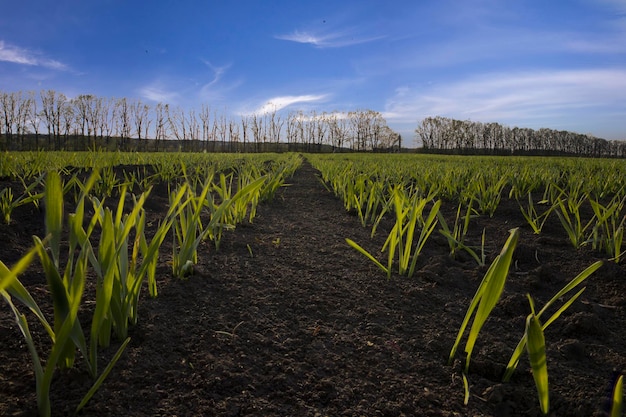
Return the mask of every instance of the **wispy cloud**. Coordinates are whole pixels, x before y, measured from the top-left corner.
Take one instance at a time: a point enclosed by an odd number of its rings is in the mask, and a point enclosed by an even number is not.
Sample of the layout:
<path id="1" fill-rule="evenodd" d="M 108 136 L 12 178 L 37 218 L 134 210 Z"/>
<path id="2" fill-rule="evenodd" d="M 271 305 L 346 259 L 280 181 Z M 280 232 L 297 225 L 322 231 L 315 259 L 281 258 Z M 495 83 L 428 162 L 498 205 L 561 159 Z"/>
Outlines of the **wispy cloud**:
<path id="1" fill-rule="evenodd" d="M 300 31 L 296 30 L 290 34 L 278 35 L 275 36 L 276 39 L 284 40 L 293 42 L 313 45 L 319 48 L 331 48 L 344 47 L 371 42 L 384 38 L 386 36 L 364 36 L 356 34 L 354 30 L 350 30 L 333 32 L 318 33 L 310 31 Z"/>
<path id="2" fill-rule="evenodd" d="M 574 40 L 567 42 L 566 47 L 570 50 L 576 52 L 599 54 L 621 54 L 626 53 L 626 36 L 623 36 L 622 39 L 598 39 L 593 41 L 587 40 Z"/>
<path id="3" fill-rule="evenodd" d="M 69 69 L 67 66 L 59 61 L 44 57 L 33 51 L 8 44 L 1 40 L 0 41 L 0 61 L 8 62 L 21 65 L 36 66 L 40 66 L 52 69 L 65 71 Z"/>
<path id="4" fill-rule="evenodd" d="M 626 1 L 622 0 L 587 0 L 597 4 L 611 11 L 612 17 L 610 22 L 612 26 L 622 31 L 626 30 Z"/>
<path id="5" fill-rule="evenodd" d="M 365 74 L 387 74 L 394 70 L 404 70 L 442 68 L 464 71 L 469 64 L 497 68 L 509 65 L 524 68 L 538 60 L 551 61 L 557 56 L 573 59 L 583 54 L 605 55 L 626 53 L 626 0 L 582 0 L 592 5 L 591 10 L 603 16 L 598 25 L 588 24 L 583 25 L 557 21 L 546 17 L 544 12 L 523 2 L 512 4 L 486 0 L 471 2 L 444 0 L 433 6 L 431 14 L 426 13 L 423 19 L 429 21 L 421 27 L 429 29 L 420 34 L 420 26 L 409 32 L 415 35 L 389 43 L 396 48 L 375 49 L 369 54 L 358 57 L 354 60 L 358 70 Z M 411 23 L 401 16 L 393 26 L 407 28 Z M 588 14 L 590 8 L 582 7 Z M 400 50 L 402 59 L 397 59 Z M 615 26 L 621 20 L 623 25 Z"/>
<path id="6" fill-rule="evenodd" d="M 200 99 L 203 100 L 219 100 L 223 99 L 226 92 L 230 91 L 237 87 L 241 84 L 241 81 L 236 81 L 224 84 L 223 80 L 224 76 L 231 66 L 231 64 L 220 66 L 216 66 L 206 60 L 201 61 L 211 70 L 211 80 L 203 84 L 199 91 Z"/>
<path id="7" fill-rule="evenodd" d="M 396 89 L 394 96 L 387 100 L 384 114 L 387 119 L 399 123 L 415 123 L 424 117 L 438 115 L 462 119 L 469 119 L 483 121 L 495 121 L 518 126 L 541 126 L 548 127 L 552 123 L 577 123 L 582 113 L 590 113 L 595 109 L 621 109 L 621 113 L 626 112 L 626 70 L 602 69 L 581 70 L 549 71 L 517 73 L 486 74 L 446 84 L 434 84 L 419 88 L 406 86 Z"/>
<path id="8" fill-rule="evenodd" d="M 171 103 L 176 102 L 179 95 L 177 92 L 166 90 L 161 84 L 157 82 L 139 89 L 139 93 L 141 97 L 147 100 L 159 103 Z"/>
<path id="9" fill-rule="evenodd" d="M 567 47 L 575 52 L 606 54 L 622 54 L 626 52 L 626 0 L 587 0 L 587 2 L 597 7 L 606 13 L 605 19 L 601 22 L 601 29 L 593 33 L 573 33 L 566 45 Z"/>
<path id="10" fill-rule="evenodd" d="M 264 101 L 262 105 L 250 112 L 242 112 L 246 114 L 264 114 L 274 112 L 296 104 L 319 102 L 328 98 L 328 94 L 320 94 L 316 95 L 308 94 L 310 95 L 286 96 L 277 96 Z"/>
<path id="11" fill-rule="evenodd" d="M 205 84 L 204 87 L 208 87 L 209 88 L 219 82 L 223 75 L 230 66 L 231 65 L 227 65 L 221 66 L 222 67 L 212 65 L 210 61 L 205 60 L 201 60 L 213 73 L 213 78 L 210 82 Z"/>

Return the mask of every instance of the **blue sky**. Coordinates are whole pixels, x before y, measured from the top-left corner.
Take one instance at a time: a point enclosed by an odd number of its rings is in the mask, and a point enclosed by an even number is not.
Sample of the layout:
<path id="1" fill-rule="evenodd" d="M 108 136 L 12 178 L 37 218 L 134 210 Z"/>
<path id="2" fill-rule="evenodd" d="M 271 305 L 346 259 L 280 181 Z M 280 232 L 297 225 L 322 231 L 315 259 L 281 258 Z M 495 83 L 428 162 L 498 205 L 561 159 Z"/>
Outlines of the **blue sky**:
<path id="1" fill-rule="evenodd" d="M 466 120 L 501 123 L 510 126 L 568 130 L 610 139 L 626 139 L 626 0 L 493 0 L 317 1 L 67 0 L 4 1 L 0 15 L 0 91 L 52 89 L 72 97 L 81 94 L 139 99 L 153 106 L 158 102 L 199 110 L 202 103 L 233 117 L 275 108 L 284 111 L 344 111 L 368 108 L 382 113 L 392 128 L 410 139 L 420 119 L 437 115 Z"/>

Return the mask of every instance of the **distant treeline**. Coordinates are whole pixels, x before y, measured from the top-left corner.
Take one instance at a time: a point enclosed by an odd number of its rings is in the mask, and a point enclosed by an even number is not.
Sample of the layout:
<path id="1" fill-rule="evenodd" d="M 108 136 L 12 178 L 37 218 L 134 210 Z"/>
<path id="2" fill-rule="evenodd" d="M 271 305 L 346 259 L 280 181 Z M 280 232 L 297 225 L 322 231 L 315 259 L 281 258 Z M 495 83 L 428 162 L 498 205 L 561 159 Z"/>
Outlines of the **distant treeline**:
<path id="1" fill-rule="evenodd" d="M 423 152 L 440 153 L 471 154 L 490 154 L 503 155 L 507 154 L 526 155 L 570 155 L 594 157 L 626 157 L 626 141 L 610 141 L 589 135 L 543 128 L 537 130 L 516 127 L 512 128 L 495 123 L 485 123 L 470 121 L 463 121 L 438 116 L 426 118 L 420 122 L 415 131 L 418 138 L 422 141 Z"/>
<path id="2" fill-rule="evenodd" d="M 148 105 L 139 100 L 81 95 L 71 99 L 51 89 L 38 92 L 0 92 L 0 151 L 39 150 L 63 150 L 74 151 L 97 150 L 146 151 L 271 152 L 295 151 L 311 152 L 369 151 L 380 152 L 408 151 L 399 134 L 390 128 L 381 113 L 371 110 L 358 110 L 346 112 L 285 112 L 271 111 L 228 118 L 204 105 L 198 110 L 187 110 L 162 103 Z M 415 129 L 416 137 L 423 147 L 411 151 L 432 153 L 546 155 L 572 155 L 602 157 L 626 157 L 626 141 L 610 141 L 583 134 L 547 129 L 512 128 L 495 123 L 463 121 L 438 116 L 425 118 Z"/>
<path id="3" fill-rule="evenodd" d="M 183 140 L 169 139 L 165 140 L 145 139 L 140 140 L 136 138 L 124 139 L 117 137 L 90 139 L 86 137 L 70 135 L 63 136 L 49 146 L 47 136 L 36 137 L 32 134 L 25 134 L 17 141 L 15 135 L 13 141 L 6 143 L 4 137 L 0 135 L 0 151 L 26 151 L 57 150 L 78 152 L 95 150 L 100 151 L 149 152 L 180 152 L 251 153 L 263 153 L 270 152 L 274 153 L 293 152 L 318 153 L 347 152 L 354 152 L 349 148 L 339 148 L 326 144 L 307 143 L 265 142 L 237 142 L 216 140 L 212 141 L 202 141 L 190 139 Z M 380 149 L 378 151 L 388 151 Z"/>
<path id="4" fill-rule="evenodd" d="M 274 110 L 228 118 L 203 104 L 199 110 L 193 109 L 187 110 L 161 103 L 151 106 L 138 100 L 123 98 L 108 98 L 91 95 L 80 95 L 72 99 L 52 90 L 38 92 L 0 92 L 0 150 L 85 150 L 90 149 L 158 151 L 171 149 L 187 151 L 264 151 L 268 149 L 331 150 L 379 151 L 401 146 L 401 137 L 389 127 L 380 112 L 369 110 L 358 110 L 346 112 L 280 112 Z"/>

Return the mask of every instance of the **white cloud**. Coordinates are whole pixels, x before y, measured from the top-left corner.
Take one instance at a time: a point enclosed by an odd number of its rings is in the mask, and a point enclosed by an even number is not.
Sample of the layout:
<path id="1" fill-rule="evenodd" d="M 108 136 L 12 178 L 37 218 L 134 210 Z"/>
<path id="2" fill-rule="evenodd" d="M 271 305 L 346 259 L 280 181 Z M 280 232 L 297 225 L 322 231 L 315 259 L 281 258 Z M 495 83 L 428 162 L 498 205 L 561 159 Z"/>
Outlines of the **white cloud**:
<path id="1" fill-rule="evenodd" d="M 155 102 L 168 103 L 175 102 L 179 95 L 178 93 L 170 91 L 163 89 L 158 83 L 156 84 L 147 86 L 140 88 L 139 93 L 142 98 Z"/>
<path id="2" fill-rule="evenodd" d="M 622 0 L 588 0 L 592 3 L 595 3 L 601 6 L 605 6 L 612 11 L 613 11 L 618 18 L 626 16 L 626 1 Z"/>
<path id="3" fill-rule="evenodd" d="M 58 70 L 68 70 L 68 67 L 64 64 L 58 61 L 38 56 L 38 54 L 29 50 L 15 46 L 6 44 L 4 41 L 0 40 L 0 61 L 8 62 L 22 65 L 35 66 L 40 66 Z"/>
<path id="4" fill-rule="evenodd" d="M 614 16 L 610 24 L 619 31 L 623 34 L 626 30 L 626 1 L 622 0 L 606 0 L 612 8 L 613 7 Z"/>
<path id="5" fill-rule="evenodd" d="M 592 34 L 584 34 L 584 38 L 578 35 L 579 39 L 573 39 L 566 45 L 576 52 L 591 53 L 622 54 L 626 52 L 626 0 L 586 0 L 590 3 L 606 11 L 608 15 L 602 23 L 602 30 Z"/>
<path id="6" fill-rule="evenodd" d="M 310 44 L 320 48 L 326 48 L 343 47 L 370 42 L 384 38 L 384 36 L 373 36 L 369 37 L 357 36 L 351 31 L 335 32 L 320 34 L 309 32 L 303 32 L 296 30 L 290 34 L 282 35 L 276 35 L 275 38 L 282 40 L 292 41 L 298 43 Z"/>
<path id="7" fill-rule="evenodd" d="M 267 100 L 255 110 L 251 112 L 243 112 L 250 114 L 262 114 L 274 112 L 298 103 L 306 103 L 317 102 L 325 100 L 328 96 L 327 94 L 315 95 L 308 94 L 310 95 L 288 96 L 280 96 L 271 98 Z"/>
<path id="8" fill-rule="evenodd" d="M 204 65 L 209 69 L 209 76 L 207 76 L 206 71 L 201 72 L 199 76 L 194 73 L 194 77 L 175 76 L 165 73 L 159 74 L 148 84 L 142 86 L 135 91 L 144 99 L 155 102 L 184 105 L 187 107 L 199 106 L 207 102 L 215 104 L 224 100 L 227 92 L 235 88 L 242 83 L 239 81 L 233 81 L 227 84 L 224 83 L 224 77 L 231 65 L 216 66 L 206 60 L 201 60 Z"/>
<path id="9" fill-rule="evenodd" d="M 324 42 L 324 38 L 317 36 L 304 32 L 300 32 L 296 30 L 293 33 L 285 35 L 277 35 L 276 37 L 277 39 L 291 41 L 299 43 L 309 43 L 318 46 Z"/>
<path id="10" fill-rule="evenodd" d="M 605 112 L 609 110 L 626 115 L 626 70 L 600 69 L 583 70 L 545 71 L 537 72 L 486 74 L 442 85 L 438 84 L 417 88 L 399 87 L 393 97 L 387 100 L 384 116 L 388 121 L 415 125 L 417 121 L 425 117 L 438 115 L 461 119 L 469 119 L 489 122 L 494 121 L 517 126 L 541 126 L 548 127 L 552 123 L 569 123 L 573 125 L 579 124 L 581 115 L 591 122 L 594 117 L 599 117 L 597 110 Z"/>
<path id="11" fill-rule="evenodd" d="M 212 65 L 209 61 L 205 60 L 201 60 L 213 73 L 213 79 L 208 83 L 203 86 L 203 88 L 205 87 L 209 88 L 219 82 L 223 75 L 230 66 L 230 65 L 221 66 L 221 67 L 216 66 Z"/>
<path id="12" fill-rule="evenodd" d="M 295 119 L 300 120 L 307 122 L 317 120 L 324 120 L 325 118 L 332 117 L 337 120 L 341 120 L 350 119 L 349 112 L 334 111 L 330 112 L 322 112 L 320 113 L 303 113 L 295 115 L 294 116 Z"/>
<path id="13" fill-rule="evenodd" d="M 212 71 L 212 78 L 210 81 L 203 84 L 199 91 L 200 100 L 220 100 L 224 98 L 225 93 L 234 89 L 240 85 L 242 81 L 236 81 L 225 84 L 222 80 L 227 71 L 231 66 L 231 64 L 220 66 L 216 66 L 205 60 L 201 61 Z"/>
<path id="14" fill-rule="evenodd" d="M 584 40 L 567 42 L 567 48 L 576 52 L 604 54 L 621 54 L 626 53 L 626 36 L 623 40 L 615 39 L 600 39 L 593 41 Z"/>

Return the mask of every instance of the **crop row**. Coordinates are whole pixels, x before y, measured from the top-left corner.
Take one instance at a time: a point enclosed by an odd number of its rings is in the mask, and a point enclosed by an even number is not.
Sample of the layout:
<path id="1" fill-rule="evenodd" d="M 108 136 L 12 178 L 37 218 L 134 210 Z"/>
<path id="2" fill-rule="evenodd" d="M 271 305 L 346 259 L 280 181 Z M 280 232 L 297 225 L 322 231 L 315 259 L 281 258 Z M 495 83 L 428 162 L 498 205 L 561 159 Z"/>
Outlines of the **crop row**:
<path id="1" fill-rule="evenodd" d="M 491 158 L 449 158 L 389 156 L 375 155 L 366 157 L 310 155 L 309 159 L 320 172 L 322 182 L 343 201 L 347 210 L 356 212 L 364 227 L 371 227 L 373 237 L 383 218 L 390 218 L 392 226 L 380 252 L 386 253 L 386 263 L 347 237 L 346 242 L 371 261 L 390 278 L 396 266 L 399 275 L 412 276 L 415 272 L 418 258 L 430 236 L 437 230 L 446 238 L 452 258 L 460 251 L 466 251 L 480 265 L 486 265 L 485 230 L 479 245 L 469 245 L 466 238 L 470 223 L 478 216 L 494 216 L 503 198 L 515 200 L 532 231 L 539 235 L 549 216 L 558 218 L 570 241 L 576 249 L 589 244 L 594 250 L 603 251 L 610 261 L 618 263 L 625 258 L 624 231 L 626 224 L 626 164 L 622 161 Z M 533 298 L 527 294 L 531 314 L 527 316 L 525 330 L 507 366 L 503 381 L 509 381 L 525 350 L 528 354 L 542 412 L 549 414 L 549 389 L 544 330 L 575 302 L 586 289 L 581 284 L 603 264 L 598 260 L 569 282 L 540 309 L 536 308 Z M 457 350 L 469 327 L 464 351 L 466 355 L 462 372 L 466 405 L 469 398 L 468 374 L 471 355 L 482 327 L 499 300 L 504 288 L 520 233 L 518 228 L 512 230 L 500 253 L 493 259 L 471 302 L 449 356 L 449 365 L 454 363 Z M 621 415 L 623 375 L 617 381 L 614 391 L 612 415 Z M 447 222 L 441 210 L 443 203 L 457 207 L 454 222 Z M 559 303 L 560 307 L 548 317 L 547 309 Z"/>
<path id="2" fill-rule="evenodd" d="M 357 213 L 363 225 L 371 226 L 373 235 L 385 214 L 395 212 L 397 228 L 405 226 L 406 220 L 418 225 L 428 221 L 428 216 L 420 220 L 421 210 L 432 205 L 443 235 L 447 237 L 452 257 L 460 250 L 467 251 L 480 265 L 485 263 L 484 242 L 471 246 L 465 240 L 470 222 L 479 215 L 493 217 L 502 200 L 507 198 L 516 202 L 528 225 L 535 234 L 540 234 L 548 218 L 557 218 L 572 245 L 576 248 L 587 246 L 604 253 L 617 264 L 624 259 L 626 248 L 624 233 L 626 226 L 626 162 L 621 160 L 491 157 L 445 157 L 397 155 L 390 157 L 384 155 L 340 156 L 310 155 L 309 159 L 320 172 L 322 180 L 344 203 L 346 209 Z M 442 203 L 457 207 L 457 214 L 451 223 L 438 213 Z M 408 211 L 422 207 L 414 220 Z"/>
<path id="3" fill-rule="evenodd" d="M 82 407 L 102 383 L 128 343 L 128 328 L 138 322 L 138 295 L 145 282 L 151 297 L 158 294 L 156 268 L 162 243 L 169 236 L 172 240 L 172 275 L 181 278 L 192 275 L 200 243 L 210 239 L 218 249 L 224 232 L 247 218 L 252 222 L 259 202 L 269 199 L 302 162 L 297 155 L 233 155 L 179 154 L 176 158 L 161 154 L 79 154 L 3 154 L 3 175 L 21 183 L 21 187 L 0 189 L 0 205 L 5 222 L 11 222 L 13 210 L 28 203 L 45 208 L 45 235 L 35 238 L 34 248 L 10 269 L 0 262 L 0 292 L 14 313 L 34 361 L 40 415 L 50 415 L 48 394 L 55 370 L 74 366 L 75 351 L 79 351 L 95 384 L 78 407 Z M 501 297 L 520 232 L 514 229 L 498 255 L 486 250 L 484 230 L 481 242 L 468 242 L 468 229 L 478 216 L 494 217 L 504 198 L 516 202 L 532 233 L 541 234 L 548 219 L 558 220 L 573 247 L 588 246 L 607 255 L 608 260 L 619 263 L 624 259 L 623 231 L 625 226 L 626 164 L 622 161 L 567 159 L 426 157 L 411 155 L 306 155 L 310 162 L 319 170 L 323 183 L 343 201 L 346 209 L 356 213 L 363 224 L 377 234 L 383 219 L 389 233 L 382 249 L 387 258 L 382 261 L 349 238 L 347 243 L 365 256 L 391 278 L 394 271 L 407 276 L 415 275 L 417 262 L 430 237 L 438 233 L 446 239 L 452 257 L 465 251 L 480 265 L 491 263 L 468 309 L 449 357 L 452 364 L 468 327 L 463 374 L 467 400 L 469 393 L 468 371 L 471 355 L 482 326 Z M 597 261 L 569 282 L 539 309 L 528 295 L 530 311 L 523 334 L 510 359 L 504 379 L 509 379 L 525 350 L 528 354 L 542 409 L 547 414 L 549 403 L 544 330 L 575 302 L 583 292 L 582 283 L 602 265 Z M 37 257 L 42 265 L 54 305 L 54 316 L 51 324 L 18 278 Z M 168 183 L 168 212 L 149 234 L 145 208 L 154 187 Z M 43 361 L 34 342 L 22 305 L 31 311 L 48 334 L 53 347 Z M 96 301 L 89 329 L 83 329 L 77 316 L 88 279 L 96 281 Z M 105 370 L 97 371 L 97 350 L 108 345 L 112 337 L 122 343 Z M 614 387 L 614 415 L 619 415 L 623 376 Z M 444 206 L 455 208 L 456 216 L 452 219 L 442 214 Z M 121 170 L 114 168 L 119 164 L 132 165 Z M 550 306 L 556 306 L 556 312 L 546 313 Z"/>
<path id="4" fill-rule="evenodd" d="M 34 204 L 45 209 L 45 233 L 43 237 L 34 236 L 34 247 L 10 269 L 0 261 L 0 294 L 12 310 L 29 349 L 36 378 L 38 408 L 40 416 L 49 416 L 51 412 L 49 393 L 55 371 L 74 367 L 77 350 L 81 355 L 94 384 L 76 409 L 81 409 L 101 385 L 129 342 L 128 327 L 138 322 L 138 304 L 140 292 L 145 282 L 152 297 L 158 296 L 156 270 L 162 244 L 169 234 L 173 240 L 172 275 L 181 278 L 191 275 L 198 260 L 198 247 L 204 240 L 212 240 L 218 248 L 224 230 L 232 229 L 246 218 L 252 222 L 258 203 L 273 197 L 275 192 L 300 165 L 301 159 L 297 155 L 271 156 L 266 155 L 233 159 L 230 164 L 213 164 L 206 159 L 177 160 L 166 165 L 164 158 L 151 175 L 142 176 L 131 170 L 121 179 L 110 164 L 87 174 L 81 170 L 50 170 L 35 177 L 25 188 L 20 204 Z M 18 278 L 36 258 L 40 259 L 53 305 L 53 319 L 51 323 Z M 152 188 L 167 177 L 169 200 L 168 210 L 152 234 L 147 233 L 145 202 L 149 200 Z M 32 312 L 50 338 L 51 348 L 44 359 L 37 347 L 26 316 L 22 311 L 24 307 Z M 78 317 L 86 285 L 90 279 L 95 285 L 95 303 L 89 329 L 84 328 Z M 104 371 L 98 372 L 98 350 L 110 346 L 112 336 L 122 343 Z M 5 221 L 11 221 L 10 210 L 4 210 Z M 10 201 L 3 189 L 2 197 Z"/>

